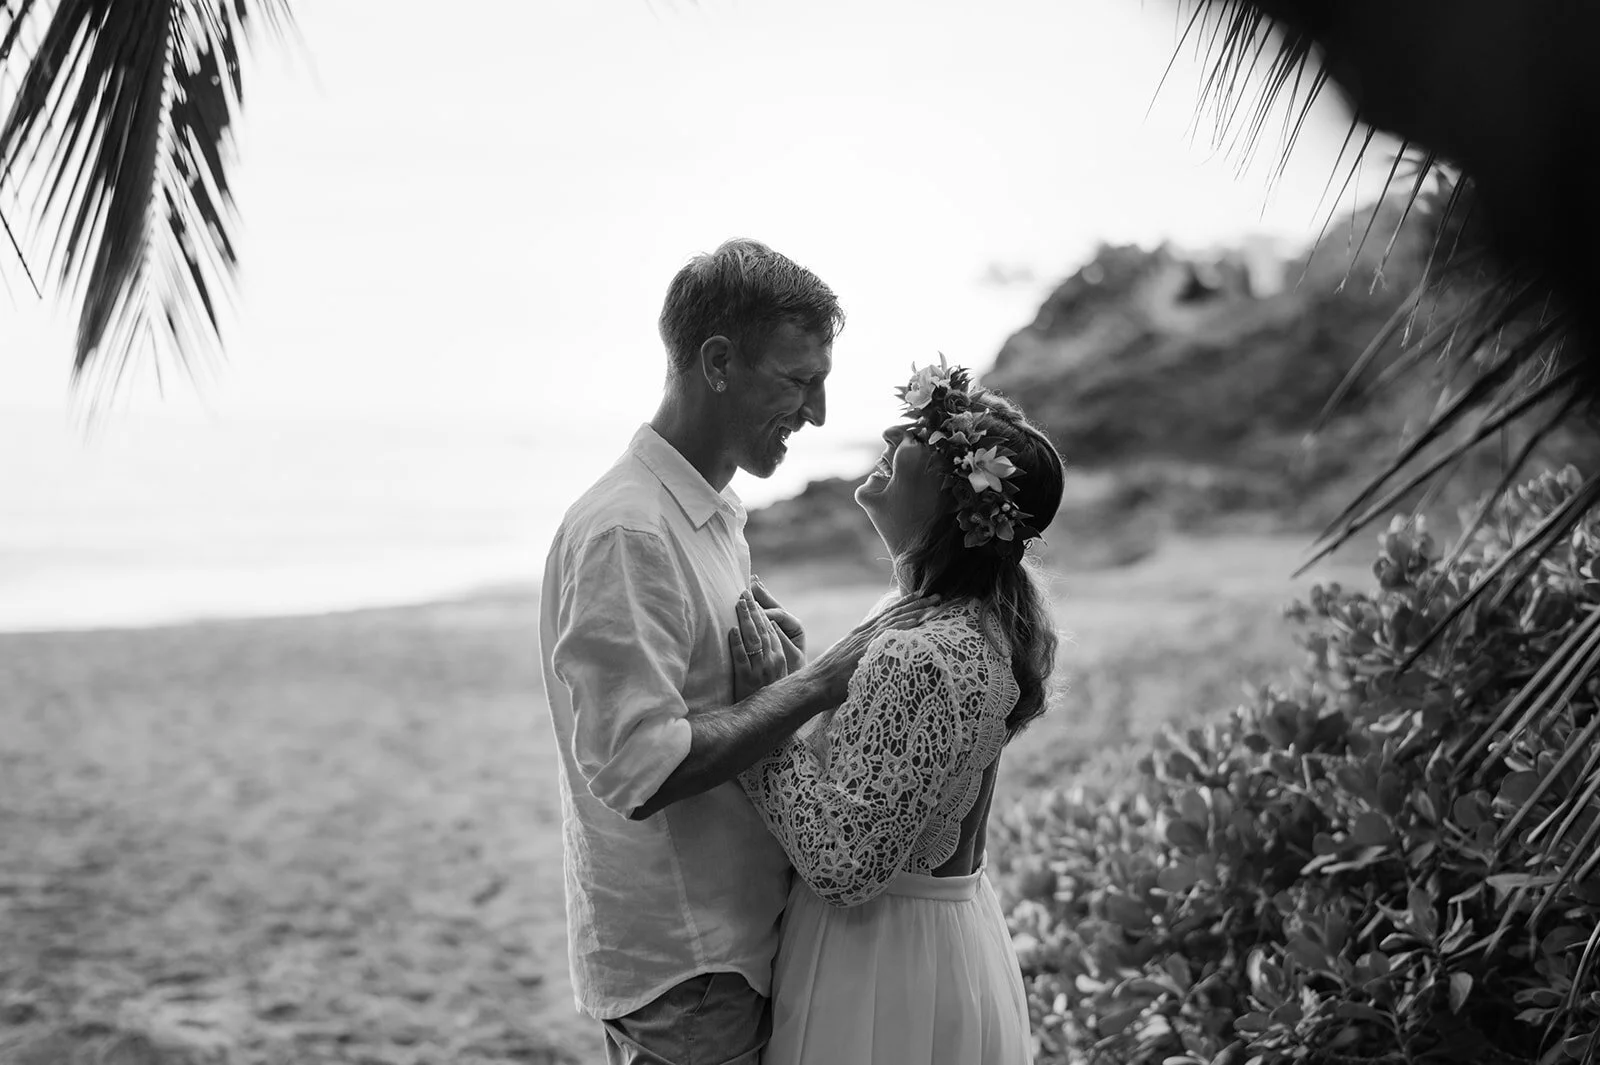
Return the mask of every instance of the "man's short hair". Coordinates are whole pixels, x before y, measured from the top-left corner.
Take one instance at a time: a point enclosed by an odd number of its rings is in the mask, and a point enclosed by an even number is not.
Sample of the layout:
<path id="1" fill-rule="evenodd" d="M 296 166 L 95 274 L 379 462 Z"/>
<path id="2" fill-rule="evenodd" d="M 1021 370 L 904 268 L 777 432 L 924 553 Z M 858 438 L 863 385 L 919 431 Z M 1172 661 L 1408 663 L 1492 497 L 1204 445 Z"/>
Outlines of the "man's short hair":
<path id="1" fill-rule="evenodd" d="M 672 278 L 658 323 L 674 376 L 686 373 L 694 368 L 704 341 L 721 334 L 733 342 L 744 359 L 752 360 L 782 323 L 791 323 L 808 335 L 826 338 L 831 343 L 843 326 L 844 314 L 833 291 L 813 273 L 763 244 L 744 238 L 724 242 L 713 253 L 696 255 Z"/>

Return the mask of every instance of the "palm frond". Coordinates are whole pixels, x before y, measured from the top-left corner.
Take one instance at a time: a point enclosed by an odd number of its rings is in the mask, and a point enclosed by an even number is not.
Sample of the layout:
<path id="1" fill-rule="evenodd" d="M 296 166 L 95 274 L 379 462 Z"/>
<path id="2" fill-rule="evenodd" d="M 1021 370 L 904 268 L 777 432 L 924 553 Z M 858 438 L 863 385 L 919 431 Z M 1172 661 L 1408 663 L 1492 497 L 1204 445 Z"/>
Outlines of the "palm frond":
<path id="1" fill-rule="evenodd" d="M 1379 285 L 1397 245 L 1397 234 L 1413 217 L 1434 230 L 1419 284 L 1346 374 L 1314 429 L 1361 383 L 1365 394 L 1379 394 L 1432 364 L 1441 400 L 1424 425 L 1353 497 L 1319 537 L 1305 571 L 1416 491 L 1433 494 L 1473 451 L 1524 426 L 1530 431 L 1513 456 L 1504 461 L 1496 487 L 1467 522 L 1440 571 L 1447 575 L 1545 440 L 1600 407 L 1600 363 L 1581 341 L 1595 341 L 1592 311 L 1560 296 L 1593 291 L 1572 278 L 1590 276 L 1559 256 L 1587 246 L 1576 233 L 1563 235 L 1567 248 L 1541 264 L 1536 253 L 1553 245 L 1507 239 L 1507 220 L 1527 217 L 1502 182 L 1493 201 L 1482 194 L 1470 159 L 1451 156 L 1466 140 L 1447 144 L 1428 137 L 1453 127 L 1445 115 L 1412 115 L 1416 122 L 1390 131 L 1420 150 L 1410 188 L 1397 193 L 1400 218 L 1373 270 L 1372 286 Z M 1196 36 L 1211 28 L 1214 38 L 1200 91 L 1200 107 L 1245 156 L 1260 150 L 1261 123 L 1239 124 L 1241 86 L 1249 81 L 1258 95 L 1248 113 L 1258 117 L 1283 104 L 1302 113 L 1311 105 L 1301 94 L 1308 81 L 1320 90 L 1330 78 L 1318 48 L 1339 46 L 1341 89 L 1358 88 L 1361 33 L 1345 7 L 1302 0 L 1190 0 Z M 1534 928 L 1570 885 L 1600 872 L 1600 716 L 1575 731 L 1559 758 L 1542 766 L 1532 797 L 1502 828 L 1497 845 L 1523 837 L 1537 846 L 1554 881 L 1524 909 L 1525 887 L 1491 938 L 1499 939 L 1520 912 Z M 1464 742 L 1454 773 L 1481 781 L 1504 764 L 1521 738 L 1544 725 L 1600 672 L 1600 612 L 1574 623 L 1487 727 Z M 1409 653 L 1406 666 L 1475 612 L 1500 610 L 1600 503 L 1600 476 L 1592 476 L 1484 571 Z M 1328 188 L 1343 174 L 1335 203 L 1342 203 L 1373 143 L 1376 128 L 1365 120 L 1360 92 L 1351 94 L 1355 114 Z M 1352 247 L 1345 282 L 1377 225 L 1376 209 Z M 1579 965 L 1580 974 L 1600 965 L 1600 933 L 1595 933 Z M 1388 169 L 1384 197 L 1399 178 L 1404 147 Z M 1559 796 L 1537 823 L 1530 824 L 1538 797 Z M 1479 213 L 1480 200 L 1499 217 L 1493 231 Z M 1294 145 L 1285 139 L 1277 165 L 1280 174 Z M 1333 209 L 1313 247 L 1324 247 Z M 1429 317 L 1419 340 L 1412 333 L 1423 312 Z M 1274 45 L 1264 57 L 1258 44 L 1271 35 Z M 1336 43 L 1331 22 L 1346 19 Z M 1269 75 L 1251 81 L 1250 74 L 1264 66 Z M 1318 69 L 1314 80 L 1304 77 L 1307 64 Z M 1432 96 L 1412 106 L 1440 106 Z M 1520 185 L 1523 197 L 1541 181 Z M 1476 427 L 1462 431 L 1476 413 Z"/>
<path id="2" fill-rule="evenodd" d="M 1536 698 L 1540 692 L 1560 683 L 1582 664 L 1580 653 L 1600 631 L 1600 611 L 1592 613 L 1570 633 L 1561 646 L 1546 659 L 1532 680 L 1507 702 L 1497 717 L 1477 734 L 1458 757 L 1453 775 L 1458 780 L 1464 779 L 1476 765 L 1473 782 L 1480 785 L 1488 773 L 1491 764 L 1501 756 L 1517 734 L 1525 729 L 1538 714 L 1540 708 Z M 1520 720 L 1513 726 L 1512 721 L 1520 715 Z"/>
<path id="3" fill-rule="evenodd" d="M 1527 367 L 1518 350 L 1501 358 L 1454 398 L 1448 401 L 1381 471 L 1374 475 L 1329 524 L 1310 558 L 1297 569 L 1297 576 L 1336 550 L 1388 511 L 1398 500 L 1464 456 L 1465 452 L 1489 439 L 1496 432 L 1521 419 L 1532 410 L 1569 392 L 1577 370 L 1568 368 L 1514 400 L 1499 415 L 1490 418 L 1464 440 L 1451 447 L 1373 504 L 1371 499 L 1406 472 L 1428 447 L 1444 440 L 1446 433 L 1458 425 L 1467 415 L 1499 396 L 1508 379 Z M 1528 343 L 1542 343 L 1544 335 L 1536 333 Z"/>
<path id="4" fill-rule="evenodd" d="M 1395 223 L 1388 242 L 1379 260 L 1380 264 L 1388 262 L 1393 255 L 1400 238 L 1417 207 L 1423 202 L 1425 191 L 1429 182 L 1441 177 L 1440 161 L 1436 153 L 1426 152 L 1414 161 L 1415 179 L 1408 196 L 1404 199 L 1399 219 Z M 1395 157 L 1395 177 L 1400 167 L 1406 160 L 1404 145 Z M 1381 265 L 1379 270 L 1375 272 L 1371 287 L 1374 292 L 1382 283 Z M 1422 283 L 1426 284 L 1429 275 L 1425 268 Z M 1374 223 L 1378 216 L 1375 211 L 1373 217 Z"/>
<path id="5" fill-rule="evenodd" d="M 1576 396 L 1568 396 L 1548 419 L 1531 433 L 1515 455 L 1507 462 L 1499 480 L 1481 500 L 1473 515 L 1465 524 L 1459 533 L 1456 542 L 1440 566 L 1441 573 L 1449 573 L 1464 556 L 1475 535 L 1488 519 L 1497 504 L 1513 487 L 1526 468 L 1536 449 L 1557 429 L 1564 424 L 1577 404 Z M 1511 418 L 1521 418 L 1521 410 L 1512 413 Z"/>
<path id="6" fill-rule="evenodd" d="M 1402 228 L 1419 207 L 1435 230 L 1420 286 L 1362 355 L 1331 398 L 1318 427 L 1363 376 L 1372 373 L 1385 350 L 1402 331 L 1407 335 L 1400 351 L 1367 388 L 1378 392 L 1431 359 L 1448 375 L 1458 374 L 1506 332 L 1533 325 L 1496 362 L 1430 420 L 1426 428 L 1342 511 L 1321 538 L 1313 563 L 1381 516 L 1381 509 L 1368 506 L 1381 490 L 1471 411 L 1498 402 L 1530 386 L 1534 371 L 1572 333 L 1573 321 L 1564 314 L 1549 315 L 1550 286 L 1538 276 L 1490 276 L 1487 289 L 1461 294 L 1419 341 L 1410 341 L 1410 330 L 1425 303 L 1488 262 L 1481 240 L 1468 236 L 1476 190 L 1471 176 L 1458 174 L 1435 146 L 1419 145 L 1411 188 L 1399 197 L 1400 217 L 1374 270 L 1372 285 L 1378 285 Z M 1207 39 L 1198 111 L 1211 113 L 1217 136 L 1247 158 L 1261 149 L 1262 117 L 1281 106 L 1303 116 L 1329 77 L 1317 48 L 1318 5 L 1280 0 L 1189 0 L 1189 26 L 1184 36 Z M 1344 171 L 1335 203 L 1343 201 L 1371 147 L 1376 131 L 1357 110 L 1330 184 Z M 1358 238 L 1352 233 L 1350 270 L 1373 235 L 1380 215 L 1373 211 Z M 1392 161 L 1384 185 L 1385 197 L 1400 174 L 1410 144 L 1405 142 Z M 1330 210 L 1313 247 L 1322 248 L 1335 212 Z M 1281 171 L 1295 145 L 1287 137 L 1279 146 Z M 1448 455 L 1412 488 L 1451 467 Z M 1583 384 L 1581 371 L 1564 379 L 1571 390 Z M 1317 71 L 1310 90 L 1305 90 L 1307 68 Z M 1359 137 L 1360 146 L 1346 163 L 1351 143 Z M 1252 121 L 1240 124 L 1240 112 L 1249 112 Z M 1266 77 L 1251 77 L 1264 66 Z"/>
<path id="7" fill-rule="evenodd" d="M 1590 854 L 1600 830 L 1600 818 L 1594 817 L 1591 810 L 1600 796 L 1600 744 L 1594 743 L 1600 727 L 1600 717 L 1596 717 L 1569 749 L 1566 756 L 1549 772 L 1541 784 L 1554 781 L 1587 745 L 1593 747 L 1582 769 L 1577 772 L 1577 779 L 1588 781 L 1587 785 L 1566 797 L 1549 816 L 1529 833 L 1529 839 L 1554 850 L 1570 842 L 1572 855 Z M 1531 919 L 1536 922 L 1562 897 L 1562 891 L 1569 882 L 1587 874 L 1572 862 L 1563 865 L 1549 891 L 1543 895 Z M 1586 812 L 1590 812 L 1590 823 L 1581 838 L 1571 839 Z M 1555 831 L 1547 836 L 1545 831 L 1553 826 Z"/>
<path id="8" fill-rule="evenodd" d="M 42 293 L 32 272 L 28 266 L 20 244 L 9 221 L 0 212 L 0 228 L 4 231 L 11 249 L 21 265 L 25 276 L 36 297 L 42 298 Z"/>
<path id="9" fill-rule="evenodd" d="M 26 247 L 44 240 L 48 271 L 81 306 L 72 375 L 79 384 L 91 368 L 103 371 L 102 383 L 113 393 L 135 356 L 148 355 L 158 376 L 167 358 L 191 370 L 199 356 L 218 350 L 221 340 L 220 297 L 227 291 L 237 264 L 227 167 L 231 156 L 230 130 L 242 98 L 241 42 L 254 22 L 287 25 L 285 0 L 59 0 L 52 4 L 21 0 L 11 10 L 0 47 L 3 70 L 25 65 L 0 130 L 0 183 L 29 191 L 32 236 L 17 249 L 26 266 Z M 29 24 L 41 28 L 37 45 L 22 48 Z"/>
<path id="10" fill-rule="evenodd" d="M 1521 418 L 1532 408 L 1549 402 L 1552 394 L 1559 392 L 1566 382 L 1558 379 L 1544 390 L 1519 399 L 1513 406 L 1484 420 L 1460 446 L 1447 450 L 1384 494 L 1348 520 L 1346 530 L 1358 530 L 1369 526 L 1381 516 L 1389 514 L 1400 501 L 1415 491 L 1437 483 L 1450 467 L 1460 464 L 1470 448 L 1487 440 Z M 1298 576 L 1346 542 L 1353 532 L 1342 532 L 1340 536 L 1330 538 L 1296 571 Z M 1515 468 L 1526 463 L 1527 454 L 1502 477 L 1501 491 L 1510 486 Z M 1548 424 L 1530 438 L 1529 451 L 1553 428 L 1555 424 Z M 1409 463 L 1396 460 L 1390 467 L 1397 473 L 1404 472 Z M 1378 485 L 1375 478 L 1366 488 L 1370 491 Z"/>
<path id="11" fill-rule="evenodd" d="M 1589 672 L 1600 659 L 1600 634 L 1590 633 L 1582 646 L 1577 648 L 1566 668 L 1543 689 L 1543 697 L 1532 700 L 1525 714 L 1531 722 L 1566 703 L 1589 678 Z M 1588 741 L 1592 740 L 1600 726 L 1600 716 L 1596 716 L 1567 749 L 1548 774 L 1536 784 L 1534 790 L 1519 810 L 1500 828 L 1498 841 L 1502 846 L 1530 817 L 1538 799 L 1555 787 L 1556 779 L 1574 759 L 1585 752 Z M 1557 813 L 1565 813 L 1559 807 Z"/>
<path id="12" fill-rule="evenodd" d="M 1600 868 L 1600 818 L 1593 818 L 1584 833 L 1577 839 L 1572 841 L 1568 854 L 1568 860 L 1556 864 L 1555 880 L 1545 892 L 1529 918 L 1531 923 L 1536 923 L 1548 911 L 1550 907 L 1563 897 L 1565 888 L 1570 884 L 1584 881 Z M 1549 845 L 1552 851 L 1567 841 L 1563 838 L 1558 838 Z"/>
<path id="13" fill-rule="evenodd" d="M 1566 1001 L 1569 1009 L 1585 987 L 1591 986 L 1587 983 L 1588 974 L 1600 958 L 1600 925 L 1597 926 L 1587 942 L 1573 977 L 1572 985 L 1569 989 Z M 1587 1057 L 1592 1059 L 1596 1052 L 1596 1040 L 1592 1036 L 1587 1052 Z"/>
<path id="14" fill-rule="evenodd" d="M 1360 380 L 1413 319 L 1428 288 L 1425 280 L 1413 288 L 1369 343 L 1346 374 L 1340 381 L 1318 415 L 1311 430 L 1312 437 L 1324 429 L 1335 414 L 1343 401 L 1351 394 Z"/>

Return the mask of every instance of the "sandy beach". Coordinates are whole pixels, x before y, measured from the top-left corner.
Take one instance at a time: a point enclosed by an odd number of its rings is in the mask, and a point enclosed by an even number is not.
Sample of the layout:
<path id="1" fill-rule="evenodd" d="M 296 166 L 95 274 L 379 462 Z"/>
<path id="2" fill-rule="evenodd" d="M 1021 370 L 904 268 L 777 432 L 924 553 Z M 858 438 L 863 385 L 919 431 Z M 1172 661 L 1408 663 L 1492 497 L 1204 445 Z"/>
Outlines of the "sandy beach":
<path id="1" fill-rule="evenodd" d="M 38 1065 L 120 1050 L 126 1062 L 239 1062 L 254 1065 L 591 1062 L 599 1052 L 595 1028 L 574 1012 L 566 972 L 555 761 L 537 673 L 535 591 L 520 589 L 425 605 L 294 618 L 0 637 L 0 979 L 0 1061 Z M 1317 579 L 1361 580 L 1365 566 L 1350 563 L 1289 583 L 1302 539 L 1177 542 L 1134 566 L 1053 581 L 1061 624 L 1076 635 L 1063 645 L 1058 705 L 1008 757 L 1002 779 L 1007 802 L 1059 781 L 1092 752 L 1234 704 L 1241 683 L 1278 676 L 1299 657 L 1275 607 Z M 819 645 L 844 632 L 881 593 L 881 586 L 782 567 L 758 566 L 769 588 L 805 619 Z"/>

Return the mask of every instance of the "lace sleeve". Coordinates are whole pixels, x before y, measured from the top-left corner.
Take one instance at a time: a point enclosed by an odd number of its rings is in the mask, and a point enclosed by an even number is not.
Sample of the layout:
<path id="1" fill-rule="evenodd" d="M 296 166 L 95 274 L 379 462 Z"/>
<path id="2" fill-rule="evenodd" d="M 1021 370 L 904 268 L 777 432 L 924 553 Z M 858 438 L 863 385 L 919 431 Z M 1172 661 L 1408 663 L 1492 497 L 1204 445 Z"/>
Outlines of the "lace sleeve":
<path id="1" fill-rule="evenodd" d="M 817 895 L 834 906 L 863 904 L 880 893 L 897 874 L 938 805 L 970 722 L 982 709 L 982 699 L 966 696 L 936 643 L 914 631 L 892 631 L 877 638 L 851 678 L 847 697 L 829 725 L 829 749 L 825 765 L 812 745 L 794 737 L 740 776 L 742 785 L 799 872 Z"/>

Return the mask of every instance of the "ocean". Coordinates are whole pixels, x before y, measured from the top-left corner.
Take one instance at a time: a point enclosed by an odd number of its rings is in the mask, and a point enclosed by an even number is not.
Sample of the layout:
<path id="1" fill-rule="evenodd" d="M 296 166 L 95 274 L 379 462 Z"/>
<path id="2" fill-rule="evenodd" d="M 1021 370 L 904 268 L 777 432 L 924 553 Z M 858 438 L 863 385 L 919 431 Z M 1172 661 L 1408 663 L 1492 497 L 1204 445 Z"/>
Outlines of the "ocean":
<path id="1" fill-rule="evenodd" d="M 292 614 L 423 601 L 489 587 L 537 583 L 551 535 L 567 505 L 619 454 L 637 423 L 609 422 L 587 439 L 502 422 L 415 423 L 254 416 L 220 420 L 114 412 L 93 432 L 72 426 L 62 414 L 10 411 L 0 417 L 0 632 L 159 624 L 207 618 Z M 810 429 L 796 438 L 783 468 L 767 482 L 739 475 L 735 487 L 752 507 L 794 493 L 813 477 L 865 472 L 879 443 L 840 431 Z"/>

